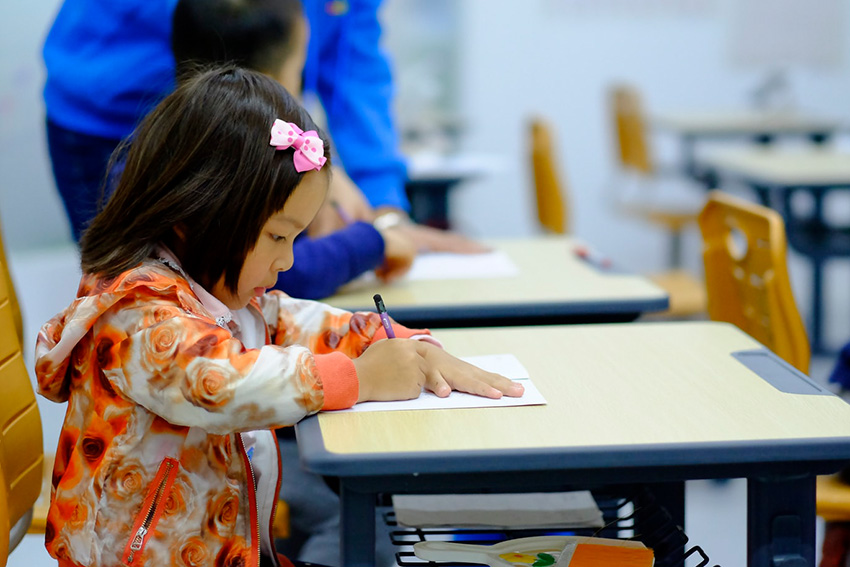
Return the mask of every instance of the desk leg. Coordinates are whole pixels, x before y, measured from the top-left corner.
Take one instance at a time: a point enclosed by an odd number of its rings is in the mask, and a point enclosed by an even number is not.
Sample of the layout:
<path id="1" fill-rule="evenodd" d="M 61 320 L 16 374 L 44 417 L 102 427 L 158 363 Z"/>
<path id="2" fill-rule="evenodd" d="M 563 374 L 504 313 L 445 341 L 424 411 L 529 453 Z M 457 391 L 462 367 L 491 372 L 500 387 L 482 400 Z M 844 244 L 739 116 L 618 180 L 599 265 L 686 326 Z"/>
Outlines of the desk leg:
<path id="1" fill-rule="evenodd" d="M 647 485 L 646 490 L 638 493 L 635 499 L 635 536 L 649 547 L 653 548 L 658 559 L 662 559 L 665 566 L 679 566 L 684 564 L 685 545 L 688 541 L 684 531 L 685 517 L 685 482 L 672 482 L 668 483 Z"/>
<path id="2" fill-rule="evenodd" d="M 812 268 L 812 299 L 811 328 L 810 332 L 811 338 L 811 350 L 815 353 L 827 352 L 823 342 L 823 281 L 824 263 L 821 259 L 811 258 Z"/>
<path id="3" fill-rule="evenodd" d="M 686 175 L 687 175 L 694 179 L 699 179 L 700 177 L 696 163 L 695 150 L 696 141 L 694 136 L 688 135 L 682 135 L 682 153 Z"/>
<path id="4" fill-rule="evenodd" d="M 761 205 L 768 207 L 772 207 L 771 200 L 770 188 L 755 184 L 753 184 L 752 187 Z"/>
<path id="5" fill-rule="evenodd" d="M 800 476 L 801 477 L 767 479 L 759 478 L 748 479 L 748 567 L 809 567 L 815 565 L 815 492 L 816 480 L 814 476 Z"/>
<path id="6" fill-rule="evenodd" d="M 340 485 L 340 501 L 341 509 L 340 540 L 341 562 L 343 567 L 375 567 L 375 494 L 358 492 L 348 488 L 342 479 Z"/>

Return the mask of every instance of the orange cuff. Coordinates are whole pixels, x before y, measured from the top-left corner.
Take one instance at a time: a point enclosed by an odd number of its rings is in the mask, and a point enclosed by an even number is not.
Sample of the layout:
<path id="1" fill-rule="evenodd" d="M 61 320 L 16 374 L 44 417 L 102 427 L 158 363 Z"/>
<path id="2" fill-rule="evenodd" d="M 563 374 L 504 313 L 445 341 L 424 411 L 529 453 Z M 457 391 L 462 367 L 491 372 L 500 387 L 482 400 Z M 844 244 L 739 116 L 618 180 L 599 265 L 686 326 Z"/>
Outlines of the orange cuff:
<path id="1" fill-rule="evenodd" d="M 355 404 L 359 396 L 359 383 L 353 361 L 343 353 L 335 352 L 328 354 L 320 354 L 314 355 L 317 370 L 324 392 L 324 401 L 323 410 L 333 410 L 349 408 Z"/>
<path id="2" fill-rule="evenodd" d="M 426 329 L 411 329 L 397 323 L 392 322 L 392 328 L 397 339 L 398 338 L 409 338 L 415 335 L 430 335 L 430 331 Z M 387 337 L 386 331 L 383 326 L 379 327 L 370 344 L 373 344 L 379 340 L 386 339 Z"/>

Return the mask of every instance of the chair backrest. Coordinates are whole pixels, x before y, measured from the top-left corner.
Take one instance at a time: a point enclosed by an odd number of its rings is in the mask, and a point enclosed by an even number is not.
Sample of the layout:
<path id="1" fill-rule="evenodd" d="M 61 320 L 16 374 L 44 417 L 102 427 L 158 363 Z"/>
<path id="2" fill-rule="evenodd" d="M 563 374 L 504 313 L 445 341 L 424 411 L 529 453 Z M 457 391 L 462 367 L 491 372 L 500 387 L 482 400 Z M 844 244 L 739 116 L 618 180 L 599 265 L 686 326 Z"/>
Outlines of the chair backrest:
<path id="1" fill-rule="evenodd" d="M 565 198 L 565 188 L 562 184 L 556 163 L 556 154 L 553 142 L 553 136 L 549 124 L 540 118 L 534 118 L 530 124 L 530 156 L 535 189 L 538 218 L 541 226 L 547 231 L 558 234 L 570 233 L 570 221 Z"/>
<path id="2" fill-rule="evenodd" d="M 787 247 L 783 220 L 777 211 L 713 190 L 699 216 L 699 223 L 703 239 L 703 253 L 709 317 L 713 320 L 729 322 L 737 326 L 804 373 L 809 373 L 810 349 L 804 325 L 794 299 L 786 262 Z"/>
<path id="3" fill-rule="evenodd" d="M 654 169 L 648 145 L 641 100 L 638 91 L 631 86 L 618 84 L 611 87 L 609 95 L 610 99 L 609 103 L 611 110 L 619 153 L 620 166 L 626 170 L 632 170 L 645 174 L 652 174 Z"/>
<path id="4" fill-rule="evenodd" d="M 10 550 L 14 548 L 26 532 L 32 517 L 32 508 L 40 493 L 42 482 L 43 452 L 42 428 L 32 383 L 24 362 L 16 322 L 17 302 L 12 302 L 13 292 L 4 258 L 0 258 L 0 348 L 0 383 L 3 387 L 0 402 L 0 490 L 5 496 L 0 502 L 6 503 L 0 509 L 0 516 L 3 516 L 2 526 L 6 526 L 2 537 Z"/>

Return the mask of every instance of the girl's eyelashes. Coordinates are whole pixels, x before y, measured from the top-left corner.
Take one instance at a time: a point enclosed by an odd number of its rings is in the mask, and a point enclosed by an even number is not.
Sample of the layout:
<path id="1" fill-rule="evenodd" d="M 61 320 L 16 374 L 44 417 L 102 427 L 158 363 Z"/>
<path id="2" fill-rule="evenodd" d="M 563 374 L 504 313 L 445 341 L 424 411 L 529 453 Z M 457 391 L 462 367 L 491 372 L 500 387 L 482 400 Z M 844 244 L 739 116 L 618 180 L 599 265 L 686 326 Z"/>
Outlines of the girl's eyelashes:
<path id="1" fill-rule="evenodd" d="M 271 237 L 274 242 L 276 242 L 285 241 L 287 237 L 274 234 L 271 234 Z"/>

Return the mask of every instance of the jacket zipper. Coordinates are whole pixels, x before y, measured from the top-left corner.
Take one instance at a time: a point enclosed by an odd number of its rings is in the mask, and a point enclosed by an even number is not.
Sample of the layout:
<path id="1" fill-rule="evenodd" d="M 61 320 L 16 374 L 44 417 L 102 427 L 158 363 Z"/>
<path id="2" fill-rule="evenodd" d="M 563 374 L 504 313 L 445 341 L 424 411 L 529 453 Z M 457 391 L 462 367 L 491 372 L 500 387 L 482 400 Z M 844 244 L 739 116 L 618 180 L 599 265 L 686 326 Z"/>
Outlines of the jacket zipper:
<path id="1" fill-rule="evenodd" d="M 253 547 L 255 550 L 254 565 L 258 567 L 260 564 L 260 536 L 259 515 L 256 491 L 256 479 L 252 463 L 245 448 L 241 434 L 237 434 L 238 445 L 244 462 L 250 473 L 249 484 L 249 501 L 251 517 L 251 524 L 253 532 L 252 537 L 254 538 Z"/>
<path id="2" fill-rule="evenodd" d="M 147 535 L 153 528 L 159 517 L 160 507 L 166 493 L 170 488 L 176 476 L 175 460 L 167 457 L 163 462 L 153 482 L 153 487 L 146 499 L 148 503 L 146 513 L 141 517 L 142 523 L 136 522 L 137 526 L 133 535 L 125 551 L 124 563 L 132 566 L 137 554 L 143 550 Z"/>

